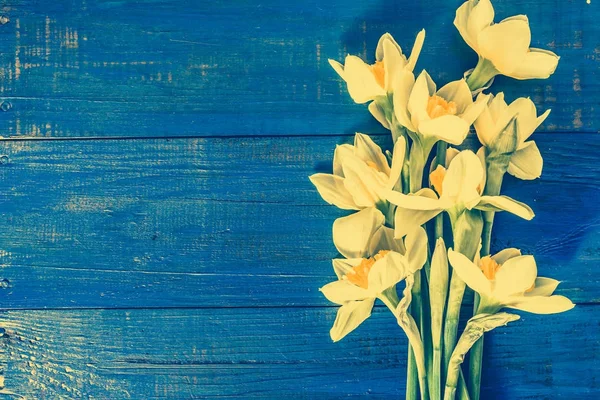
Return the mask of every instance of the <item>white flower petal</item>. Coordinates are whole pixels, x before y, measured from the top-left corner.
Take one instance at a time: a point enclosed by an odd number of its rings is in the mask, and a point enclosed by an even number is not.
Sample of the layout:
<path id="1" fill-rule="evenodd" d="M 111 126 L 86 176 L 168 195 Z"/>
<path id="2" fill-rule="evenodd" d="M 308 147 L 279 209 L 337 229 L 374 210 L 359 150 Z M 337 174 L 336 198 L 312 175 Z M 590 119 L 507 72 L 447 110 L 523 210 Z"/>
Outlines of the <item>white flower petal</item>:
<path id="1" fill-rule="evenodd" d="M 407 65 L 404 67 L 409 71 L 413 71 L 419 56 L 422 49 L 425 37 L 425 29 L 423 29 L 417 34 Z"/>
<path id="2" fill-rule="evenodd" d="M 399 72 L 394 84 L 394 92 L 393 99 L 394 111 L 396 118 L 401 125 L 412 131 L 416 130 L 412 123 L 408 110 L 408 102 L 415 83 L 415 79 L 413 73 L 406 70 Z"/>
<path id="3" fill-rule="evenodd" d="M 318 173 L 311 176 L 309 178 L 314 185 L 321 196 L 327 203 L 332 204 L 342 209 L 353 210 L 358 210 L 359 208 L 354 201 L 353 197 L 344 185 L 344 178 L 329 174 Z"/>
<path id="4" fill-rule="evenodd" d="M 328 61 L 331 66 L 340 77 L 345 80 L 344 70 L 344 66 L 340 63 L 337 61 L 330 59 Z"/>
<path id="5" fill-rule="evenodd" d="M 406 141 L 403 137 L 399 137 L 394 145 L 393 152 L 392 160 L 392 164 L 389 175 L 389 179 L 387 184 L 386 189 L 392 190 L 400 180 L 401 174 L 405 159 L 406 147 Z M 400 189 L 402 189 L 401 186 L 400 184 Z"/>
<path id="6" fill-rule="evenodd" d="M 411 194 L 407 195 L 396 191 L 386 191 L 386 197 L 388 201 L 402 208 L 413 210 L 443 210 L 445 205 L 448 205 L 437 198 L 421 195 L 425 192 L 423 189 L 415 194 Z"/>
<path id="7" fill-rule="evenodd" d="M 369 247 L 369 255 L 374 255 L 383 250 L 394 251 L 401 254 L 405 254 L 406 250 L 403 243 L 401 239 L 395 239 L 394 229 L 385 226 L 381 226 L 380 229 L 375 232 L 370 242 Z"/>
<path id="8" fill-rule="evenodd" d="M 508 168 L 508 172 L 512 175 L 520 179 L 527 180 L 532 180 L 540 177 L 543 169 L 543 159 L 539 150 L 535 142 L 533 140 L 525 143 L 524 147 L 516 151 L 511 157 Z"/>
<path id="9" fill-rule="evenodd" d="M 349 301 L 353 301 L 362 300 L 371 297 L 371 294 L 368 290 L 355 285 L 346 279 L 342 279 L 327 284 L 319 289 L 328 300 L 337 304 L 343 304 Z"/>
<path id="10" fill-rule="evenodd" d="M 521 252 L 519 249 L 513 248 L 506 248 L 497 253 L 491 257 L 495 262 L 501 265 L 503 264 L 510 259 L 513 258 L 521 256 Z"/>
<path id="11" fill-rule="evenodd" d="M 535 215 L 533 211 L 530 207 L 507 196 L 482 196 L 479 202 L 475 208 L 484 211 L 507 211 L 526 220 L 531 220 Z"/>
<path id="12" fill-rule="evenodd" d="M 378 102 L 372 101 L 374 102 L 369 103 L 368 109 L 372 116 L 385 128 L 389 130 L 391 129 L 389 122 L 387 119 L 383 110 L 377 103 Z"/>
<path id="13" fill-rule="evenodd" d="M 537 268 L 535 260 L 533 256 L 528 255 L 524 256 L 519 256 L 508 259 L 497 271 L 495 277 L 495 285 L 493 291 L 495 297 L 500 298 L 504 298 L 515 295 L 525 293 L 528 289 L 532 287 L 537 276 Z"/>
<path id="14" fill-rule="evenodd" d="M 351 215 L 336 219 L 333 225 L 333 239 L 335 247 L 343 256 L 347 258 L 368 257 L 369 244 L 373 235 L 385 222 L 384 215 L 377 208 L 369 207 Z"/>
<path id="15" fill-rule="evenodd" d="M 336 319 L 333 326 L 330 331 L 330 335 L 333 341 L 336 342 L 340 340 L 355 329 L 372 314 L 371 313 L 375 299 L 365 299 L 367 300 L 350 302 L 339 308 Z"/>
<path id="16" fill-rule="evenodd" d="M 529 26 L 527 22 L 520 20 L 511 20 L 492 25 L 484 29 L 478 36 L 478 42 L 479 54 L 483 57 L 491 61 L 498 71 L 505 75 L 510 75 L 514 71 L 518 69 L 529 49 L 531 38 L 531 34 Z"/>
<path id="17" fill-rule="evenodd" d="M 388 162 L 379 145 L 378 145 L 372 140 L 370 136 L 360 133 L 356 133 L 354 143 L 355 155 L 364 161 L 373 163 L 379 171 L 389 175 L 390 169 Z"/>
<path id="18" fill-rule="evenodd" d="M 398 207 L 395 212 L 395 236 L 398 240 L 432 219 L 443 211 L 442 209 L 426 210 L 414 210 Z"/>
<path id="19" fill-rule="evenodd" d="M 541 277 L 537 277 L 535 281 L 535 285 L 533 289 L 525 293 L 525 296 L 550 296 L 553 294 L 560 282 L 560 281 L 550 278 Z"/>
<path id="20" fill-rule="evenodd" d="M 499 119 L 505 112 L 508 107 L 508 105 L 505 100 L 503 91 L 499 93 L 489 101 L 489 108 L 492 118 L 496 123 Z"/>
<path id="21" fill-rule="evenodd" d="M 389 178 L 387 175 L 367 166 L 364 161 L 354 156 L 352 157 L 347 157 L 343 165 L 343 169 L 345 177 L 344 182 L 344 186 L 352 196 L 356 205 L 360 207 L 370 207 L 374 206 L 381 200 L 380 193 L 385 186 Z"/>
<path id="22" fill-rule="evenodd" d="M 376 61 L 385 61 L 385 49 L 384 44 L 387 42 L 392 45 L 399 54 L 402 54 L 402 50 L 396 41 L 390 33 L 384 33 L 380 38 L 377 45 L 376 50 Z"/>
<path id="23" fill-rule="evenodd" d="M 530 48 L 530 51 L 525 56 L 521 62 L 521 64 L 508 75 L 513 78 L 522 80 L 525 79 L 543 79 L 547 78 L 555 72 L 560 58 L 554 53 L 550 51 L 534 48 Z"/>
<path id="24" fill-rule="evenodd" d="M 420 121 L 429 119 L 427 112 L 427 106 L 429 98 L 434 94 L 436 90 L 435 85 L 428 73 L 424 69 L 416 80 L 411 92 L 408 102 L 408 110 L 411 116 L 411 122 L 416 128 L 420 130 L 419 125 L 418 127 Z"/>
<path id="25" fill-rule="evenodd" d="M 475 0 L 466 1 L 457 9 L 455 18 L 453 23 L 465 41 L 473 50 L 477 51 L 477 36 L 471 36 L 468 29 L 468 25 L 469 17 L 477 3 Z"/>
<path id="26" fill-rule="evenodd" d="M 477 189 L 483 178 L 483 170 L 480 159 L 472 151 L 466 150 L 459 153 L 452 161 L 449 166 L 442 184 L 442 199 L 452 199 L 457 203 L 462 203 L 468 210 L 480 202 L 480 193 Z"/>
<path id="27" fill-rule="evenodd" d="M 445 141 L 456 146 L 462 144 L 468 133 L 470 125 L 466 121 L 459 117 L 454 115 L 445 115 L 433 119 L 421 120 L 418 126 L 418 131 L 423 135 L 429 137 L 434 137 Z"/>
<path id="28" fill-rule="evenodd" d="M 464 112 L 460 117 L 464 120 L 470 125 L 474 123 L 475 121 L 484 110 L 488 101 L 490 95 L 481 93 L 477 97 L 475 102 L 467 107 Z"/>
<path id="29" fill-rule="evenodd" d="M 455 273 L 472 289 L 480 294 L 489 296 L 491 293 L 491 283 L 485 276 L 479 267 L 477 266 L 464 255 L 449 248 L 448 255 L 449 262 L 452 266 Z"/>
<path id="30" fill-rule="evenodd" d="M 525 297 L 522 298 L 518 301 L 506 306 L 508 307 L 538 314 L 549 314 L 565 312 L 571 309 L 575 306 L 569 299 L 563 296 L 556 295 L 548 297 L 543 296 Z"/>
<path id="31" fill-rule="evenodd" d="M 462 79 L 450 82 L 437 91 L 436 95 L 441 97 L 449 102 L 452 101 L 456 103 L 457 107 L 457 114 L 461 114 L 465 111 L 467 107 L 473 104 L 473 97 L 470 89 L 465 80 L 466 79 Z"/>
<path id="32" fill-rule="evenodd" d="M 384 59 L 383 57 L 384 69 L 384 84 L 385 88 L 388 93 L 392 91 L 395 77 L 397 75 L 398 71 L 404 68 L 407 62 L 406 58 L 402 54 L 397 44 L 388 39 L 383 42 Z"/>
<path id="33" fill-rule="evenodd" d="M 365 63 L 358 57 L 350 55 L 346 57 L 344 68 L 344 79 L 346 80 L 349 94 L 356 103 L 364 103 L 377 97 L 386 95 L 384 88 L 379 85 L 372 71 L 370 66 Z"/>
<path id="34" fill-rule="evenodd" d="M 398 253 L 394 252 L 389 252 L 382 258 L 375 262 L 369 272 L 368 279 L 368 290 L 372 293 L 381 293 L 394 285 L 406 277 L 409 272 L 408 266 L 404 257 Z"/>
<path id="35" fill-rule="evenodd" d="M 476 38 L 483 29 L 489 26 L 493 23 L 494 15 L 494 10 L 492 5 L 489 0 L 479 0 L 473 8 L 469 14 L 467 24 L 467 28 L 468 34 L 470 38 Z"/>
<path id="36" fill-rule="evenodd" d="M 349 144 L 343 144 L 341 145 L 336 145 L 336 148 L 334 152 L 333 169 L 334 175 L 341 176 L 339 177 L 344 177 L 343 170 L 343 165 L 345 157 L 354 155 L 354 147 Z"/>
<path id="37" fill-rule="evenodd" d="M 360 265 L 363 259 L 361 258 L 355 258 L 347 259 L 333 259 L 332 264 L 334 271 L 339 280 L 342 280 L 344 276 L 350 272 L 353 267 Z"/>
<path id="38" fill-rule="evenodd" d="M 409 264 L 410 273 L 414 273 L 422 268 L 427 260 L 428 250 L 428 239 L 426 231 L 420 226 L 418 228 L 408 233 L 405 238 L 405 243 L 406 251 L 405 255 Z"/>
<path id="39" fill-rule="evenodd" d="M 524 143 L 545 120 L 547 118 L 551 111 L 552 110 L 548 109 L 543 114 L 536 118 L 535 122 L 531 127 L 530 131 L 521 133 L 520 136 L 520 141 Z"/>

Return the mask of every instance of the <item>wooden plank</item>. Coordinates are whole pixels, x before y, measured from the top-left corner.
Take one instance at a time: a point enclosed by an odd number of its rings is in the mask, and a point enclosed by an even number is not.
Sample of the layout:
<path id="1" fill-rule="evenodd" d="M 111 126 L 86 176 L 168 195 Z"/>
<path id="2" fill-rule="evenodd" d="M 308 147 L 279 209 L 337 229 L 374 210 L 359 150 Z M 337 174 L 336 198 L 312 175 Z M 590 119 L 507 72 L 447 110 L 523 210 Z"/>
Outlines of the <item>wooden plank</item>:
<path id="1" fill-rule="evenodd" d="M 452 25 L 455 9 L 462 1 L 431 0 L 424 4 L 400 0 L 371 3 L 333 0 L 324 5 L 314 0 L 304 0 L 290 4 L 275 0 L 257 2 L 245 0 L 207 2 L 172 0 L 95 2 L 86 0 L 58 0 L 50 2 L 3 0 L 0 12 L 10 20 L 0 27 L 0 101 L 5 101 L 0 126 L 2 136 L 71 137 L 114 136 L 299 135 L 382 131 L 362 106 L 353 104 L 340 81 L 327 63 L 327 58 L 342 59 L 348 52 L 372 59 L 378 36 L 389 30 L 408 52 L 419 29 L 427 28 L 427 39 L 418 68 L 427 68 L 440 84 L 458 78 L 475 63 L 476 56 L 464 43 Z M 550 80 L 521 82 L 499 78 L 494 90 L 505 90 L 509 99 L 529 95 L 540 108 L 553 108 L 553 113 L 542 129 L 546 131 L 599 132 L 599 86 L 598 79 L 600 52 L 596 38 L 600 36 L 596 13 L 585 1 L 535 0 L 516 2 L 495 2 L 497 19 L 520 13 L 528 14 L 533 31 L 533 46 L 555 50 L 562 58 L 556 74 Z"/>
<path id="2" fill-rule="evenodd" d="M 330 259 L 338 254 L 331 241 L 331 222 L 346 213 L 324 203 L 306 177 L 313 172 L 329 170 L 334 146 L 352 139 L 348 136 L 308 138 L 196 139 L 3 141 L 0 145 L 0 230 L 3 239 L 0 248 L 0 302 L 3 308 L 214 306 L 283 305 L 328 305 L 317 289 L 332 278 Z M 537 256 L 540 273 L 562 280 L 561 291 L 580 303 L 599 302 L 599 275 L 595 273 L 600 243 L 600 212 L 597 157 L 600 147 L 594 135 L 538 135 L 536 138 L 546 161 L 543 178 L 529 183 L 506 178 L 506 193 L 532 205 L 538 216 L 530 223 L 508 215 L 499 215 L 493 247 L 517 246 Z"/>
<path id="3" fill-rule="evenodd" d="M 1 315 L 6 332 L 0 343 L 5 388 L 28 398 L 49 399 L 111 398 L 120 399 L 279 398 L 283 395 L 295 399 L 332 399 L 352 397 L 399 398 L 404 391 L 406 347 L 404 336 L 389 313 L 380 308 L 356 331 L 340 342 L 332 343 L 327 334 L 337 310 L 328 308 L 261 308 L 192 310 L 81 310 L 10 312 Z M 580 306 L 565 314 L 546 316 L 524 314 L 522 320 L 487 335 L 482 398 L 493 400 L 517 399 L 599 398 L 600 390 L 597 380 L 600 356 L 600 348 L 594 334 L 600 314 L 599 306 Z"/>

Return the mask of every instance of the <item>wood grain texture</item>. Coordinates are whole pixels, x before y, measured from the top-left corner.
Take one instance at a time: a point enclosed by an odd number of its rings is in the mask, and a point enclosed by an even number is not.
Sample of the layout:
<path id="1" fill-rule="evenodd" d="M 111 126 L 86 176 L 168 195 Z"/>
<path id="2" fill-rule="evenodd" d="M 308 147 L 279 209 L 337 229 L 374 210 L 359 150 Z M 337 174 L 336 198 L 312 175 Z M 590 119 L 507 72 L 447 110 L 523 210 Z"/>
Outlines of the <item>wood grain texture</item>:
<path id="1" fill-rule="evenodd" d="M 0 361 L 4 369 L 5 389 L 32 399 L 166 399 L 245 398 L 339 399 L 348 397 L 386 399 L 403 397 L 406 342 L 391 314 L 379 307 L 368 321 L 340 343 L 332 343 L 327 332 L 335 317 L 335 307 L 320 308 L 224 309 L 202 310 L 131 310 L 21 311 L 2 314 L 6 331 L 0 342 Z M 569 313 L 551 316 L 523 315 L 521 320 L 488 335 L 482 398 L 487 400 L 564 399 L 597 399 L 600 394 L 600 385 L 597 380 L 600 344 L 587 333 L 599 329 L 600 306 L 579 306 Z"/>
<path id="2" fill-rule="evenodd" d="M 317 289 L 333 278 L 330 259 L 338 255 L 331 241 L 331 221 L 347 213 L 323 202 L 307 178 L 312 172 L 329 170 L 334 145 L 352 140 L 350 136 L 308 138 L 212 139 L 96 140 L 80 141 L 4 141 L 0 146 L 0 182 L 1 280 L 0 300 L 3 308 L 238 306 L 263 305 L 327 305 Z M 594 134 L 573 136 L 548 134 L 535 136 L 546 160 L 543 178 L 529 183 L 506 178 L 506 193 L 532 205 L 538 216 L 530 223 L 509 215 L 499 215 L 493 249 L 515 246 L 536 255 L 541 273 L 562 280 L 561 291 L 580 303 L 596 303 L 600 300 L 599 279 L 595 266 L 598 262 L 600 212 L 597 157 L 600 147 Z M 386 143 L 387 135 L 376 138 Z"/>
<path id="3" fill-rule="evenodd" d="M 389 30 L 408 53 L 417 32 L 424 27 L 428 34 L 418 68 L 426 68 L 440 84 L 462 77 L 464 71 L 473 67 L 477 56 L 465 45 L 452 24 L 455 9 L 462 1 L 431 0 L 425 3 L 396 0 L 365 2 L 302 0 L 291 4 L 277 0 L 194 1 L 166 0 L 139 1 L 57 0 L 51 2 L 2 0 L 0 11 L 9 21 L 0 27 L 0 99 L 6 112 L 0 113 L 0 131 L 3 136 L 66 137 L 124 137 L 255 135 L 308 135 L 382 131 L 361 105 L 353 105 L 340 80 L 327 64 L 327 58 L 341 59 L 350 52 L 372 60 L 377 38 Z M 578 0 L 495 1 L 497 20 L 518 13 L 528 14 L 533 30 L 532 46 L 553 50 L 563 57 L 552 79 L 520 82 L 499 77 L 493 90 L 505 90 L 508 99 L 529 95 L 540 108 L 553 108 L 553 113 L 542 129 L 546 131 L 596 132 L 600 130 L 598 109 L 600 54 L 597 4 Z"/>

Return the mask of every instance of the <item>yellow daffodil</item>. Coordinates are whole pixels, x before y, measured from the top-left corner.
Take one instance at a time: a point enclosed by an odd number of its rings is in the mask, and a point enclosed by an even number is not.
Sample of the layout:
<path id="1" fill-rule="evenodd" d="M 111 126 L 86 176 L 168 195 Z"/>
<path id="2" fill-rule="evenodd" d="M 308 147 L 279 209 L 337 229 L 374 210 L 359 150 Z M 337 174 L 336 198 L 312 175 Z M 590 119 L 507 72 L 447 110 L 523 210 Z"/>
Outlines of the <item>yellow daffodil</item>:
<path id="1" fill-rule="evenodd" d="M 512 308 L 539 314 L 547 314 L 564 312 L 573 308 L 574 304 L 566 297 L 552 294 L 560 282 L 550 278 L 538 277 L 536 263 L 534 257 L 529 255 L 523 256 L 518 249 L 510 248 L 502 251 L 493 256 L 482 257 L 476 265 L 463 255 L 450 249 L 448 254 L 449 260 L 454 270 L 467 285 L 480 294 L 481 298 L 478 312 L 492 314 L 504 307 Z"/>
<path id="2" fill-rule="evenodd" d="M 367 257 L 376 254 L 381 250 L 391 250 L 404 254 L 404 250 L 403 242 L 394 238 L 394 229 L 385 226 L 385 218 L 382 212 L 375 208 L 369 207 L 348 216 L 339 218 L 333 223 L 333 238 L 334 244 L 339 252 L 348 259 Z"/>
<path id="3" fill-rule="evenodd" d="M 342 209 L 357 210 L 369 207 L 387 208 L 387 204 L 383 192 L 398 186 L 399 179 L 404 161 L 406 144 L 404 138 L 399 138 L 394 145 L 391 167 L 380 147 L 367 135 L 357 133 L 353 145 L 345 144 L 337 146 L 334 154 L 333 167 L 333 174 L 316 173 L 309 178 L 325 201 Z"/>
<path id="4" fill-rule="evenodd" d="M 395 84 L 393 103 L 396 119 L 400 124 L 413 133 L 426 150 L 425 155 L 438 140 L 443 140 L 451 144 L 457 145 L 461 144 L 467 135 L 471 125 L 482 111 L 485 106 L 488 95 L 480 94 L 474 103 L 471 92 L 464 79 L 448 83 L 440 89 L 436 91 L 436 85 L 426 71 L 422 72 L 416 80 L 411 72 L 403 71 L 398 74 Z"/>
<path id="5" fill-rule="evenodd" d="M 372 65 L 367 64 L 357 56 L 347 55 L 344 65 L 334 60 L 328 60 L 333 68 L 347 84 L 349 94 L 356 103 L 364 103 L 373 100 L 379 96 L 385 96 L 392 91 L 394 78 L 397 72 L 405 69 L 411 72 L 414 68 L 422 48 L 426 32 L 422 29 L 417 36 L 409 59 L 403 54 L 401 48 L 389 33 L 382 35 L 376 48 L 376 62 Z"/>
<path id="6" fill-rule="evenodd" d="M 502 74 L 517 79 L 548 78 L 556 69 L 559 59 L 557 55 L 550 51 L 530 47 L 531 39 L 531 33 L 527 16 L 519 15 L 507 18 L 498 23 L 494 23 L 494 8 L 489 0 L 468 0 L 459 7 L 456 13 L 454 24 L 467 44 L 479 54 L 479 62 L 469 79 L 470 87 L 474 90 L 481 87 L 497 74 Z"/>
<path id="7" fill-rule="evenodd" d="M 484 211 L 507 211 L 527 220 L 533 219 L 534 212 L 526 205 L 506 196 L 482 196 L 485 173 L 482 164 L 481 158 L 470 150 L 460 151 L 451 161 L 447 170 L 441 166 L 429 176 L 435 191 L 425 188 L 413 194 L 407 195 L 394 191 L 387 191 L 387 200 L 391 203 L 397 205 L 395 213 L 395 237 L 402 237 L 419 226 L 425 223 L 443 211 L 448 212 L 452 221 L 466 210 L 476 209 Z"/>
<path id="8" fill-rule="evenodd" d="M 499 136 L 503 133 L 503 129 L 512 118 L 516 116 L 518 131 L 518 141 L 516 149 L 511 155 L 508 167 L 508 172 L 515 177 L 527 180 L 536 179 L 542 174 L 543 160 L 535 141 L 527 141 L 540 124 L 546 119 L 551 110 L 548 110 L 538 117 L 535 105 L 529 98 L 518 98 L 509 105 L 505 102 L 503 93 L 501 92 L 491 99 L 474 124 L 480 142 L 491 152 L 507 153 L 507 149 L 498 149 Z"/>
<path id="9" fill-rule="evenodd" d="M 384 294 L 388 289 L 392 289 L 396 284 L 417 271 L 425 264 L 427 256 L 427 235 L 421 227 L 408 234 L 405 239 L 406 254 L 391 250 L 379 250 L 375 253 L 366 252 L 362 257 L 344 260 L 333 260 L 334 271 L 339 279 L 324 286 L 320 290 L 328 300 L 341 306 L 338 311 L 336 319 L 330 333 L 332 341 L 338 341 L 352 331 L 370 316 L 372 308 L 376 299 L 389 296 Z"/>

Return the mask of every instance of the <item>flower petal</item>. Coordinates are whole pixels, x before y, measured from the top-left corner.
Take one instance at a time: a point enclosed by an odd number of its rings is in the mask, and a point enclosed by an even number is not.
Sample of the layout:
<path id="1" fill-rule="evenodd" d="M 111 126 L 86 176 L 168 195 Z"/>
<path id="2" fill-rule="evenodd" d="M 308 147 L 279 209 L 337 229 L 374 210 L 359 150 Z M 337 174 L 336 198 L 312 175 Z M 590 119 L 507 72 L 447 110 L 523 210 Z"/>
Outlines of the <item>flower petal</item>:
<path id="1" fill-rule="evenodd" d="M 535 215 L 533 211 L 530 207 L 507 196 L 482 196 L 479 202 L 475 208 L 484 211 L 507 211 L 526 220 L 531 220 Z"/>
<path id="2" fill-rule="evenodd" d="M 412 123 L 408 110 L 408 104 L 411 93 L 415 84 L 415 79 L 413 73 L 403 69 L 398 75 L 394 83 L 394 92 L 393 99 L 394 111 L 396 118 L 401 125 L 412 131 L 416 130 Z"/>
<path id="3" fill-rule="evenodd" d="M 443 209 L 425 210 L 414 210 L 398 207 L 395 212 L 394 220 L 395 222 L 395 236 L 398 240 L 406 235 L 432 219 L 443 211 Z"/>
<path id="4" fill-rule="evenodd" d="M 553 294 L 560 282 L 560 281 L 550 278 L 541 277 L 537 277 L 535 281 L 535 285 L 533 289 L 525 293 L 525 296 L 550 296 Z"/>
<path id="5" fill-rule="evenodd" d="M 435 84 L 427 72 L 423 70 L 416 80 L 408 101 L 408 111 L 410 112 L 412 125 L 420 130 L 419 125 L 418 127 L 420 121 L 429 119 L 427 112 L 427 106 L 429 98 L 436 92 Z"/>
<path id="6" fill-rule="evenodd" d="M 477 4 L 475 0 L 467 0 L 457 9 L 454 21 L 453 23 L 458 30 L 463 39 L 473 50 L 477 51 L 477 36 L 471 36 L 468 29 L 468 24 L 469 18 L 474 8 Z"/>
<path id="7" fill-rule="evenodd" d="M 501 265 L 503 264 L 510 259 L 513 258 L 521 256 L 521 252 L 519 249 L 513 248 L 506 248 L 497 253 L 491 257 L 495 262 Z"/>
<path id="8" fill-rule="evenodd" d="M 483 295 L 489 296 L 491 293 L 491 283 L 485 276 L 479 267 L 477 266 L 464 255 L 452 249 L 449 249 L 448 256 L 449 261 L 452 266 L 455 273 L 473 290 Z"/>
<path id="9" fill-rule="evenodd" d="M 406 277 L 409 273 L 409 268 L 405 258 L 397 252 L 390 252 L 376 262 L 371 268 L 368 275 L 368 290 L 372 293 L 378 294 L 393 286 Z"/>
<path id="10" fill-rule="evenodd" d="M 359 208 L 354 201 L 353 197 L 344 185 L 344 178 L 329 174 L 318 173 L 309 177 L 310 181 L 314 184 L 322 198 L 328 203 L 336 206 L 342 209 L 351 210 L 358 210 Z"/>
<path id="11" fill-rule="evenodd" d="M 344 74 L 343 78 L 346 80 L 349 94 L 356 103 L 364 103 L 377 97 L 386 95 L 384 88 L 380 86 L 371 70 L 371 67 L 363 62 L 359 57 L 350 55 L 346 57 L 344 69 Z"/>
<path id="12" fill-rule="evenodd" d="M 489 101 L 489 108 L 492 118 L 494 122 L 498 121 L 501 116 L 505 113 L 508 106 L 505 100 L 503 91 L 499 93 Z"/>
<path id="13" fill-rule="evenodd" d="M 484 110 L 488 101 L 490 95 L 481 93 L 479 93 L 477 97 L 475 102 L 467 107 L 464 112 L 460 117 L 464 120 L 470 125 L 474 123 L 475 121 Z"/>
<path id="14" fill-rule="evenodd" d="M 384 59 L 383 57 L 384 69 L 384 85 L 387 92 L 392 92 L 394 80 L 398 71 L 404 68 L 407 62 L 406 57 L 402 55 L 400 48 L 394 41 L 388 39 L 383 42 Z"/>
<path id="15" fill-rule="evenodd" d="M 509 305 L 506 306 L 512 308 L 538 314 L 551 314 L 564 312 L 572 309 L 575 305 L 566 297 L 558 295 L 554 295 L 549 297 L 541 296 L 527 297 L 523 297 Z"/>
<path id="16" fill-rule="evenodd" d="M 516 151 L 511 157 L 507 171 L 512 175 L 520 179 L 527 180 L 532 180 L 540 177 L 543 169 L 543 159 L 537 146 L 533 140 L 525 143 L 524 147 Z"/>
<path id="17" fill-rule="evenodd" d="M 370 103 L 369 104 L 368 109 L 372 116 L 385 128 L 389 130 L 391 129 L 389 122 L 387 119 L 383 110 L 377 103 L 378 102 L 374 101 Z"/>
<path id="18" fill-rule="evenodd" d="M 386 191 L 386 197 L 388 201 L 402 208 L 413 210 L 443 210 L 445 203 L 441 202 L 434 193 L 434 197 L 423 194 L 430 191 L 434 192 L 430 189 L 423 189 L 415 194 L 411 194 L 407 195 L 396 191 Z"/>
<path id="19" fill-rule="evenodd" d="M 511 72 L 509 76 L 516 79 L 543 79 L 547 78 L 554 73 L 557 67 L 560 57 L 553 52 L 541 49 L 530 48 L 519 66 Z"/>
<path id="20" fill-rule="evenodd" d="M 385 222 L 385 218 L 381 211 L 373 207 L 369 207 L 348 216 L 336 219 L 333 225 L 333 239 L 335 247 L 343 256 L 347 258 L 368 257 L 369 243 L 373 235 Z"/>
<path id="21" fill-rule="evenodd" d="M 419 56 L 422 49 L 425 37 L 425 29 L 422 29 L 417 35 L 407 63 L 405 67 L 408 71 L 413 71 Z"/>
<path id="22" fill-rule="evenodd" d="M 367 300 L 350 302 L 339 308 L 334 324 L 330 331 L 330 335 L 333 341 L 336 342 L 340 340 L 355 329 L 372 314 L 371 313 L 375 299 L 365 299 Z"/>
<path id="23" fill-rule="evenodd" d="M 369 255 L 374 255 L 383 250 L 394 251 L 401 254 L 405 254 L 406 250 L 403 243 L 401 239 L 396 239 L 394 233 L 394 229 L 385 226 L 381 226 L 374 234 L 370 242 L 368 251 Z"/>
<path id="24" fill-rule="evenodd" d="M 344 70 L 344 66 L 340 63 L 339 62 L 332 59 L 329 59 L 328 61 L 331 66 L 340 77 L 345 80 Z"/>
<path id="25" fill-rule="evenodd" d="M 360 133 L 356 133 L 354 143 L 355 155 L 364 161 L 373 163 L 379 171 L 389 175 L 390 169 L 388 162 L 379 145 L 378 145 L 372 140 L 370 136 Z"/>
<path id="26" fill-rule="evenodd" d="M 421 120 L 418 126 L 418 130 L 422 135 L 430 137 L 435 137 L 454 145 L 461 145 L 468 133 L 470 126 L 466 121 L 459 117 L 454 115 L 445 115 L 433 119 Z"/>
<path id="27" fill-rule="evenodd" d="M 399 54 L 402 54 L 402 50 L 401 48 L 391 34 L 386 32 L 380 38 L 377 45 L 376 50 L 376 61 L 385 61 L 385 49 L 384 44 L 387 42 L 392 45 Z"/>
<path id="28" fill-rule="evenodd" d="M 339 280 L 342 280 L 345 275 L 351 271 L 353 267 L 360 265 L 363 259 L 359 258 L 344 259 L 338 258 L 340 259 L 333 259 L 332 264 L 334 271 Z"/>
<path id="29" fill-rule="evenodd" d="M 478 187 L 483 178 L 483 168 L 480 160 L 476 154 L 468 150 L 460 152 L 452 161 L 449 166 L 445 177 L 442 184 L 442 199 L 452 199 L 452 201 L 464 205 L 468 210 L 480 202 L 480 195 Z"/>
<path id="30" fill-rule="evenodd" d="M 449 102 L 452 101 L 456 103 L 457 109 L 457 114 L 461 114 L 465 111 L 467 107 L 473 104 L 473 97 L 470 89 L 465 80 L 466 79 L 462 79 L 450 82 L 437 91 L 436 95 L 441 97 Z"/>
<path id="31" fill-rule="evenodd" d="M 370 297 L 371 295 L 369 291 L 351 283 L 348 279 L 342 279 L 327 284 L 319 289 L 328 300 L 336 304 L 343 304 L 349 301 L 353 301 L 362 300 Z"/>
<path id="32" fill-rule="evenodd" d="M 547 118 L 551 111 L 552 110 L 548 109 L 543 114 L 536 118 L 535 123 L 531 125 L 530 126 L 530 130 L 528 131 L 524 131 L 520 136 L 520 138 L 521 142 L 525 142 L 534 132 L 545 120 Z"/>
<path id="33" fill-rule="evenodd" d="M 344 186 L 352 196 L 356 205 L 360 207 L 370 207 L 376 205 L 381 199 L 381 191 L 385 186 L 389 177 L 385 174 L 367 166 L 364 161 L 355 156 L 351 156 L 346 159 L 343 165 L 343 169 L 345 177 L 344 182 Z"/>
<path id="34" fill-rule="evenodd" d="M 467 28 L 468 34 L 470 38 L 476 38 L 483 29 L 489 26 L 493 23 L 494 15 L 494 10 L 492 5 L 489 0 L 479 0 L 476 4 L 472 9 L 469 15 L 467 23 Z"/>
<path id="35" fill-rule="evenodd" d="M 406 251 L 405 255 L 408 261 L 410 273 L 414 273 L 422 268 L 427 260 L 428 246 L 427 248 L 428 240 L 426 231 L 420 226 L 418 228 L 408 233 L 404 239 L 405 243 Z"/>
<path id="36" fill-rule="evenodd" d="M 478 36 L 478 42 L 479 54 L 483 57 L 491 61 L 498 71 L 503 74 L 509 76 L 514 71 L 518 69 L 529 49 L 531 38 L 531 33 L 528 23 L 522 20 L 514 19 L 489 26 L 480 32 Z"/>
<path id="37" fill-rule="evenodd" d="M 500 267 L 496 273 L 495 278 L 494 296 L 501 299 L 511 296 L 524 293 L 533 286 L 537 275 L 537 268 L 535 260 L 533 256 L 527 255 L 525 256 L 517 256 L 508 260 Z"/>
<path id="38" fill-rule="evenodd" d="M 343 170 L 343 165 L 345 157 L 354 155 L 354 147 L 349 144 L 343 144 L 341 145 L 336 145 L 336 148 L 334 152 L 333 169 L 334 175 L 341 176 L 339 177 L 344 177 Z"/>
<path id="39" fill-rule="evenodd" d="M 399 137 L 394 145 L 393 151 L 392 164 L 389 175 L 389 179 L 385 189 L 391 190 L 397 187 L 402 190 L 400 178 L 405 159 L 406 147 L 406 141 L 403 137 Z"/>

